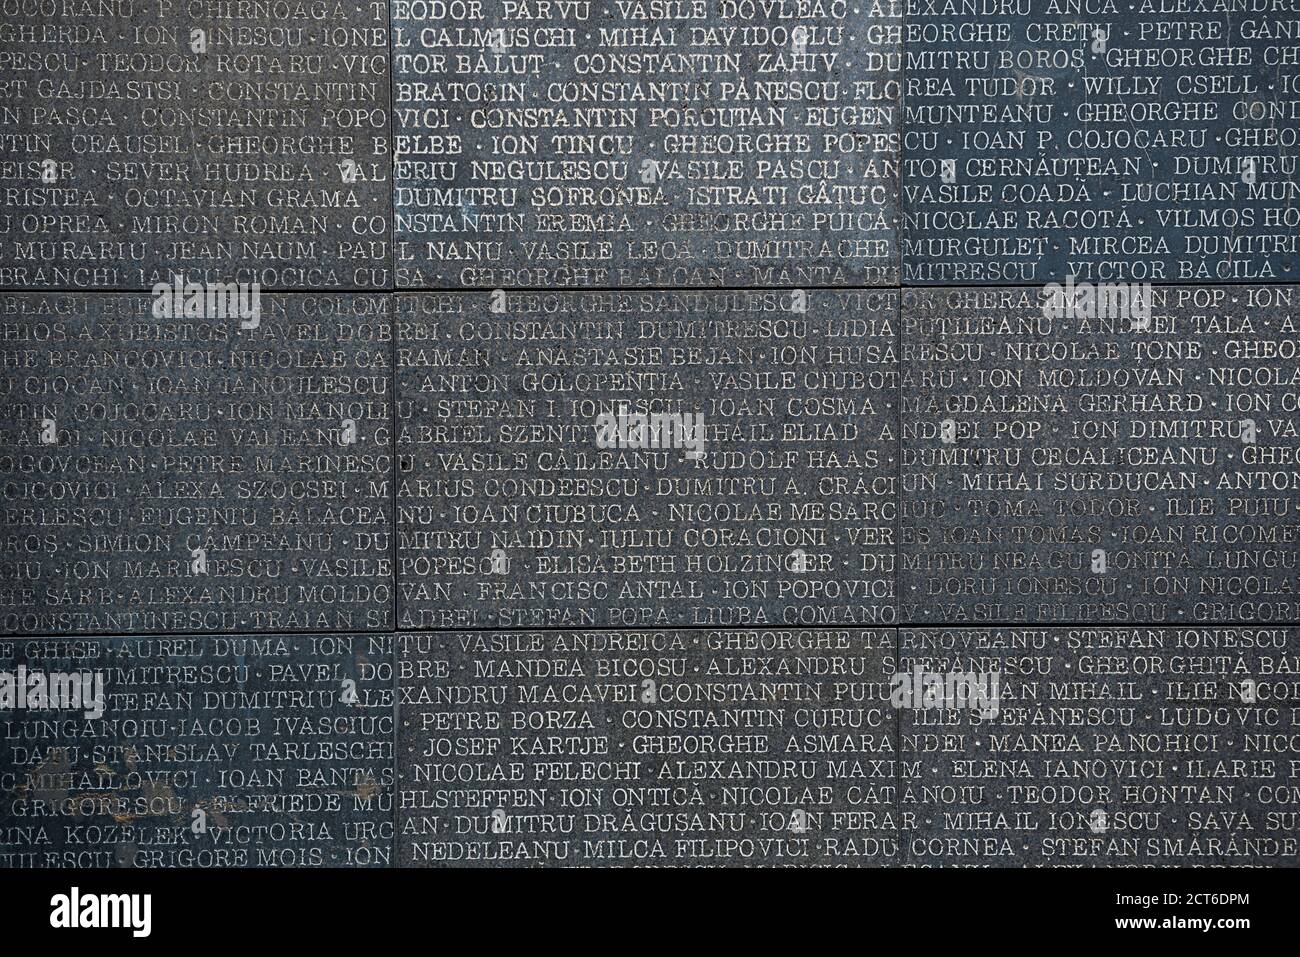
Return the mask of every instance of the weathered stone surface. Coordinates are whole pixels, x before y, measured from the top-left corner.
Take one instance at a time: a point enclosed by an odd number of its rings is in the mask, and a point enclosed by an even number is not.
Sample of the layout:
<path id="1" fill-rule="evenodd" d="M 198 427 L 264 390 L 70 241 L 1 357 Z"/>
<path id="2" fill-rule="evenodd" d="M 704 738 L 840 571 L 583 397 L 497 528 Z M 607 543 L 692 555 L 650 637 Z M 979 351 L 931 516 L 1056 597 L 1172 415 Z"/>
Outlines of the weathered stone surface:
<path id="1" fill-rule="evenodd" d="M 894 632 L 880 631 L 636 631 L 460 632 L 399 636 L 398 866 L 625 866 L 886 865 L 897 859 L 900 823 L 893 809 L 897 721 L 884 696 L 894 659 Z"/>
<path id="2" fill-rule="evenodd" d="M 0 294 L 5 373 L 0 379 L 0 478 L 3 482 L 0 630 L 9 634 L 228 632 L 380 629 L 392 626 L 391 326 L 386 297 L 262 295 L 256 329 L 233 318 L 155 318 L 149 297 L 117 294 L 24 295 Z"/>
<path id="3" fill-rule="evenodd" d="M 461 3 L 453 21 L 439 18 L 433 6 L 399 1 L 393 5 L 396 246 L 398 286 L 443 288 L 676 287 L 778 287 L 887 285 L 898 280 L 898 129 L 901 5 L 864 2 L 751 4 L 717 0 L 664 3 L 624 0 L 526 5 L 501 0 Z"/>
<path id="4" fill-rule="evenodd" d="M 238 3 L 174 3 L 169 0 L 118 0 L 81 4 L 14 0 L 0 26 L 1 169 L 0 288 L 147 290 L 178 273 L 190 281 L 257 282 L 270 289 L 372 289 L 392 286 L 391 181 L 387 6 L 354 0 L 252 0 Z"/>
<path id="5" fill-rule="evenodd" d="M 1094 626 L 1077 628 L 901 628 L 900 661 L 905 673 L 998 675 L 997 715 L 987 718 L 971 707 L 926 707 L 902 709 L 900 807 L 916 828 L 905 836 L 906 863 L 913 866 L 1294 866 L 1299 848 L 1291 769 L 1295 741 L 1293 707 L 1297 636 L 1295 628 L 1155 628 Z"/>
<path id="6" fill-rule="evenodd" d="M 0 866 L 1292 866 L 1300 793 L 1293 787 L 1300 439 L 1295 303 L 1297 31 L 1278 11 L 1009 0 L 954 6 L 728 0 L 395 0 L 390 4 L 10 0 L 0 27 L 0 677 Z M 252 298 L 254 315 L 213 309 L 212 298 L 160 313 L 154 285 L 175 279 Z M 102 681 L 105 697 L 39 706 L 31 676 Z M 935 686 L 962 690 L 963 701 L 910 696 Z"/>
<path id="7" fill-rule="evenodd" d="M 902 167 L 905 217 L 902 241 L 903 282 L 946 285 L 1112 279 L 1173 283 L 1294 279 L 1299 275 L 1294 138 L 1300 71 L 1290 25 L 1261 8 L 1233 18 L 1210 6 L 1139 3 L 1057 4 L 1049 0 L 981 4 L 976 14 L 939 5 L 918 5 L 907 10 Z"/>
<path id="8" fill-rule="evenodd" d="M 913 623 L 1293 622 L 1297 617 L 1299 537 L 1293 518 L 1300 504 L 1300 422 L 1296 418 L 1295 286 L 1153 287 L 1149 322 L 1128 318 L 1044 315 L 1044 295 L 1037 288 L 910 290 L 903 295 L 903 511 L 900 552 L 901 620 Z"/>
<path id="9" fill-rule="evenodd" d="M 567 293 L 453 294 L 398 297 L 399 628 L 774 624 L 886 624 L 895 621 L 894 538 L 897 502 L 896 293 L 868 291 L 763 292 L 759 293 Z M 671 417 L 704 433 L 698 444 L 678 430 L 650 449 L 609 442 L 599 417 L 621 412 Z"/>
<path id="10" fill-rule="evenodd" d="M 222 867 L 385 866 L 391 862 L 394 721 L 392 669 L 393 638 L 389 635 L 242 635 L 0 640 L 0 837 L 0 867 Z M 103 707 L 40 709 L 26 696 L 16 705 L 3 697 L 9 680 L 33 689 L 35 676 L 89 675 Z"/>

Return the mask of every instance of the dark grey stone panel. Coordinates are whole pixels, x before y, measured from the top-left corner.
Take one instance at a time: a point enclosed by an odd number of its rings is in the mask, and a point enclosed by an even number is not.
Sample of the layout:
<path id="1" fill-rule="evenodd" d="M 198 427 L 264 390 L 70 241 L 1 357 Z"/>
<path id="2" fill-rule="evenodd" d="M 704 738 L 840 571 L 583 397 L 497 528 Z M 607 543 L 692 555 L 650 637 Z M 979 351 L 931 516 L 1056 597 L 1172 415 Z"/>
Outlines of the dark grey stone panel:
<path id="1" fill-rule="evenodd" d="M 1295 280 L 1299 275 L 1295 121 L 1300 117 L 1300 62 L 1287 16 L 1266 4 L 1227 5 L 1144 2 L 1056 2 L 1052 0 L 982 0 L 969 5 L 914 3 L 906 13 L 902 180 L 903 184 L 902 273 L 906 283 L 950 285 L 1120 279 L 1166 283 Z"/>
<path id="2" fill-rule="evenodd" d="M 1054 867 L 1295 866 L 1300 849 L 1293 769 L 1298 632 L 1290 627 L 1232 628 L 1218 627 L 1152 628 L 1098 625 L 1082 628 L 900 629 L 900 660 L 904 673 L 928 675 L 998 675 L 996 715 L 932 702 L 902 709 L 899 800 L 916 829 L 904 837 L 904 861 L 911 866 L 1049 866 Z"/>
<path id="3" fill-rule="evenodd" d="M 151 299 L 131 294 L 0 295 L 0 434 L 1 545 L 0 631 L 17 634 L 374 630 L 392 626 L 391 302 L 383 296 L 262 295 L 255 329 L 239 318 L 154 318 Z"/>
<path id="4" fill-rule="evenodd" d="M 621 292 L 399 295 L 397 299 L 398 390 L 399 628 L 890 624 L 895 620 L 895 553 L 897 450 L 896 291 L 852 291 L 696 293 Z M 600 418 L 622 413 L 669 416 L 660 423 L 702 427 L 702 443 L 665 432 L 655 448 L 610 443 Z"/>
<path id="5" fill-rule="evenodd" d="M 1046 315 L 1040 289 L 945 289 L 903 294 L 903 496 L 900 559 L 901 620 L 916 623 L 1119 623 L 1132 622 L 1289 623 L 1300 617 L 1300 524 L 1300 422 L 1297 418 L 1296 287 L 1154 287 L 1149 319 Z"/>
<path id="6" fill-rule="evenodd" d="M 394 723 L 392 635 L 242 635 L 0 640 L 0 863 L 4 867 L 223 867 L 386 866 L 391 863 Z M 42 709 L 30 693 L 42 679 L 64 679 L 86 675 L 89 694 L 79 699 L 58 698 Z M 28 690 L 19 697 L 7 696 L 14 682 Z"/>
<path id="7" fill-rule="evenodd" d="M 397 284 L 403 288 L 776 287 L 889 285 L 898 282 L 898 123 L 902 5 L 859 0 L 759 3 L 731 0 L 588 0 L 531 3 L 485 0 L 440 5 L 394 0 L 393 25 Z"/>
<path id="8" fill-rule="evenodd" d="M 462 632 L 398 636 L 399 694 L 397 856 L 399 866 L 880 866 L 896 862 L 901 821 L 894 808 L 897 718 L 884 697 L 894 665 L 894 631 L 839 630 Z"/>
<path id="9" fill-rule="evenodd" d="M 257 282 L 270 289 L 372 289 L 392 286 L 390 96 L 386 5 L 355 0 L 251 0 L 185 3 L 168 0 L 107 0 L 101 3 L 14 1 L 0 30 L 0 288 L 146 290 L 178 273 L 191 281 Z"/>

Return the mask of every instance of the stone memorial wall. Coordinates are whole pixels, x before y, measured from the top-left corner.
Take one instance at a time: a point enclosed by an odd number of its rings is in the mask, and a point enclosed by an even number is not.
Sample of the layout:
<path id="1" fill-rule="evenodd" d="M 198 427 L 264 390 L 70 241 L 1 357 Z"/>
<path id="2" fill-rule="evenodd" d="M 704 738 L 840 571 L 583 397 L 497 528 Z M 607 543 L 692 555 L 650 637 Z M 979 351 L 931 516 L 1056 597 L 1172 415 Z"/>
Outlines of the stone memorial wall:
<path id="1" fill-rule="evenodd" d="M 1288 867 L 1300 851 L 1300 184 L 1300 8 L 1274 0 L 0 0 L 0 865 L 7 867 Z"/>

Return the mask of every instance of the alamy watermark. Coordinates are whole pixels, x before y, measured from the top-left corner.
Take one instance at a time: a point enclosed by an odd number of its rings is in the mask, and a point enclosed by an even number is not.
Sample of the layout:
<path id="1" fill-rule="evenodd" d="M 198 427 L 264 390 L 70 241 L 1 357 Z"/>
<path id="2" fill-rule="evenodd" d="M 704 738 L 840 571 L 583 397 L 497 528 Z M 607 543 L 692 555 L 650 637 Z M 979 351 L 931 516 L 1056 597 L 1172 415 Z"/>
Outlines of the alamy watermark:
<path id="1" fill-rule="evenodd" d="M 237 282 L 228 283 L 198 282 L 187 282 L 183 275 L 173 275 L 170 283 L 164 282 L 155 283 L 152 289 L 153 298 L 152 317 L 159 319 L 198 318 L 238 318 L 242 329 L 251 330 L 260 326 L 260 284 Z"/>
<path id="2" fill-rule="evenodd" d="M 995 671 L 983 672 L 955 672 L 939 673 L 929 672 L 917 665 L 911 671 L 894 673 L 890 683 L 890 701 L 894 708 L 921 709 L 967 709 L 978 712 L 985 717 L 996 717 L 1000 709 L 1000 673 Z"/>
<path id="3" fill-rule="evenodd" d="M 101 719 L 105 710 L 104 676 L 97 672 L 45 672 L 20 666 L 14 671 L 0 671 L 0 710 L 69 710 L 82 711 L 87 720 Z"/>
<path id="4" fill-rule="evenodd" d="M 1073 276 L 1067 276 L 1065 283 L 1049 283 L 1044 287 L 1043 314 L 1046 318 L 1066 318 L 1087 319 L 1114 318 L 1131 320 L 1133 332 L 1149 329 L 1152 316 L 1152 286 L 1148 283 L 1076 283 Z"/>
<path id="5" fill-rule="evenodd" d="M 695 460 L 702 459 L 704 454 L 704 418 L 702 413 L 630 413 L 626 404 L 621 404 L 617 413 L 604 411 L 596 417 L 596 445 L 602 449 L 653 449 L 684 448 L 686 457 Z"/>
<path id="6" fill-rule="evenodd" d="M 49 922 L 51 927 L 57 929 L 99 929 L 114 928 L 131 930 L 133 938 L 150 937 L 151 927 L 152 895 L 147 893 L 117 894 L 85 893 L 74 885 L 67 894 L 56 894 L 50 900 L 51 911 Z"/>

